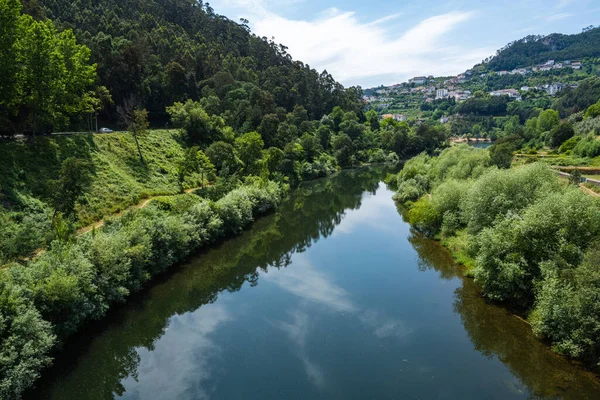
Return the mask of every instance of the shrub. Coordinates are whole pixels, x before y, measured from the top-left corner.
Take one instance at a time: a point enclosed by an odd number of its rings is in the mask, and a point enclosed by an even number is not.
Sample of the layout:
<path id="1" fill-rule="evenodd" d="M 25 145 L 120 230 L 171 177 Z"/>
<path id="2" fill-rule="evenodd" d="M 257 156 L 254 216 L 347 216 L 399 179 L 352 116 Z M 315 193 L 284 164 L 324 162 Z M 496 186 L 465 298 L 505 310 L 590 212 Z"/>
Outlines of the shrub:
<path id="1" fill-rule="evenodd" d="M 503 217 L 511 213 L 517 213 L 537 199 L 550 192 L 559 190 L 560 185 L 555 175 L 547 165 L 535 163 L 515 169 L 507 170 L 491 170 L 473 183 L 465 197 L 462 209 L 463 217 L 471 232 L 476 233 L 489 226 L 499 217 Z"/>
<path id="2" fill-rule="evenodd" d="M 10 273 L 17 284 L 27 289 L 28 295 L 45 320 L 51 322 L 58 338 L 62 339 L 75 332 L 82 323 L 89 319 L 96 319 L 103 315 L 107 309 L 108 305 L 101 295 L 95 282 L 95 271 L 93 266 L 77 245 L 63 245 L 54 243 L 51 249 L 45 252 L 41 256 L 26 267 L 14 267 L 10 269 Z"/>
<path id="3" fill-rule="evenodd" d="M 23 294 L 23 289 L 10 280 L 8 274 L 2 273 L 0 277 L 0 398 L 6 399 L 11 398 L 19 398 L 22 392 L 33 384 L 39 376 L 41 370 L 49 365 L 51 361 L 49 353 L 55 342 L 55 337 L 50 323 L 43 320 L 39 312 Z"/>
<path id="4" fill-rule="evenodd" d="M 412 225 L 418 230 L 427 235 L 431 236 L 438 232 L 441 226 L 442 220 L 442 215 L 434 207 L 429 197 L 423 197 L 414 203 L 408 214 L 408 219 L 411 225 Z"/>
<path id="5" fill-rule="evenodd" d="M 524 306 L 530 305 L 534 298 L 534 283 L 541 278 L 540 265 L 544 262 L 556 259 L 571 264 L 579 264 L 588 245 L 600 234 L 600 210 L 594 200 L 575 188 L 570 188 L 563 192 L 552 193 L 534 201 L 520 216 L 515 213 L 510 216 L 483 230 L 476 238 L 479 250 L 475 272 L 476 280 L 481 283 L 486 296 L 497 300 L 508 301 Z"/>
<path id="6" fill-rule="evenodd" d="M 600 248 L 597 244 L 587 253 L 583 262 L 578 266 L 569 265 L 568 268 L 562 268 L 557 262 L 549 261 L 541 266 L 545 276 L 537 297 L 535 308 L 530 318 L 535 332 L 540 335 L 551 340 L 556 351 L 571 357 L 582 358 L 597 365 L 600 363 L 600 303 L 598 299 L 600 295 Z"/>
<path id="7" fill-rule="evenodd" d="M 577 144 L 573 150 L 574 153 L 582 157 L 588 157 L 592 158 L 600 155 L 600 140 L 598 140 L 594 134 L 588 134 L 581 139 Z"/>

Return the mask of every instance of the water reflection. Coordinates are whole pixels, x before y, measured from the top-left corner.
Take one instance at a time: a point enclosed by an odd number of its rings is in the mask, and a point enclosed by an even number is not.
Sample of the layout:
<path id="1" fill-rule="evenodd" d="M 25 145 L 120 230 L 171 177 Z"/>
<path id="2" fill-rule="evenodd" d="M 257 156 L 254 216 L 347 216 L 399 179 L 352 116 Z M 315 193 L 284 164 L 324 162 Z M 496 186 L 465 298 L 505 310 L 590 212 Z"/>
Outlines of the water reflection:
<path id="1" fill-rule="evenodd" d="M 344 172 L 335 178 L 309 183 L 293 194 L 276 213 L 259 220 L 246 233 L 202 254 L 113 313 L 104 321 L 73 339 L 31 398 L 70 399 L 111 399 L 117 397 L 136 399 L 259 398 L 283 397 L 288 398 L 410 398 L 525 398 L 529 397 L 596 398 L 600 388 L 595 378 L 557 356 L 532 336 L 528 325 L 481 299 L 471 281 L 462 277 L 460 269 L 439 245 L 416 234 L 398 217 L 390 194 L 379 183 L 384 175 L 375 168 Z"/>
<path id="2" fill-rule="evenodd" d="M 490 359 L 496 358 L 508 367 L 515 376 L 515 382 L 506 382 L 506 386 L 512 386 L 516 392 L 530 392 L 534 398 L 586 399 L 600 399 L 600 383 L 594 374 L 574 365 L 566 359 L 551 352 L 549 347 L 534 336 L 529 325 L 524 321 L 512 315 L 505 309 L 486 302 L 483 298 L 472 280 L 463 276 L 462 269 L 455 264 L 448 252 L 444 251 L 438 243 L 432 241 L 413 231 L 409 240 L 419 253 L 421 269 L 434 269 L 442 279 L 461 278 L 462 284 L 455 292 L 454 309 L 460 316 L 464 327 L 476 350 Z"/>

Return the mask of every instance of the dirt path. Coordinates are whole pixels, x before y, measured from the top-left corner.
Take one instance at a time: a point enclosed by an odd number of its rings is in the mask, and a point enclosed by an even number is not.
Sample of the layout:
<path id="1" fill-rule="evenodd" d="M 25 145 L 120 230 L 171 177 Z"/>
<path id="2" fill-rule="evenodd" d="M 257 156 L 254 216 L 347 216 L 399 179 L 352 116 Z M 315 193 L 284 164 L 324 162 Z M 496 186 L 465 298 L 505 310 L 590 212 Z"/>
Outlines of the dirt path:
<path id="1" fill-rule="evenodd" d="M 129 210 L 146 208 L 150 203 L 153 199 L 160 197 L 169 196 L 167 195 L 159 195 L 150 197 L 135 205 L 131 206 L 127 208 L 123 211 L 111 215 L 111 217 L 117 217 L 122 215 Z M 105 223 L 105 218 L 101 219 L 101 220 L 89 225 L 82 228 L 78 229 L 77 234 L 81 235 L 103 227 Z M 183 193 L 189 193 L 193 192 L 202 188 L 203 187 L 195 187 L 197 188 L 186 189 Z"/>
<path id="2" fill-rule="evenodd" d="M 123 215 L 127 211 L 135 209 L 142 209 L 147 207 L 153 199 L 160 197 L 169 196 L 169 194 L 164 195 L 159 195 L 150 197 L 146 199 L 135 205 L 131 206 L 127 208 L 123 211 L 111 215 L 111 217 Z M 82 235 L 92 231 L 95 229 L 99 229 L 103 227 L 105 223 L 104 218 L 99 221 L 77 230 L 77 235 Z M 32 260 L 40 256 L 46 249 L 37 249 L 30 257 L 23 259 L 23 261 Z M 193 192 L 202 188 L 203 187 L 196 187 L 194 188 L 186 189 L 183 193 L 189 193 Z M 4 270 L 8 268 L 8 264 L 6 265 L 0 265 L 0 271 Z M 210 187 L 210 183 L 206 185 Z"/>

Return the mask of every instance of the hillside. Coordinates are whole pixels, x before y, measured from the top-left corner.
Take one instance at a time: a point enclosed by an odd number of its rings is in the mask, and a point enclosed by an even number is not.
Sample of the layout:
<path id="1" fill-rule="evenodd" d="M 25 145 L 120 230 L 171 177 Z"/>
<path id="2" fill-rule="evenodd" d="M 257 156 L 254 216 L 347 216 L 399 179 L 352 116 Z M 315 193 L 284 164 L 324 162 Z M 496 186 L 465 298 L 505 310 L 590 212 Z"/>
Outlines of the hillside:
<path id="1" fill-rule="evenodd" d="M 42 137 L 33 142 L 8 142 L 0 144 L 0 197 L 0 219 L 3 223 L 0 229 L 0 262 L 14 255 L 27 253 L 46 244 L 46 239 L 51 237 L 52 200 L 56 195 L 56 186 L 64 160 L 73 158 L 81 161 L 83 188 L 83 195 L 77 202 L 75 209 L 76 226 L 83 226 L 124 209 L 149 196 L 175 194 L 181 192 L 177 175 L 177 163 L 184 155 L 185 147 L 177 131 L 151 131 L 141 142 L 145 163 L 140 162 L 132 135 L 118 133 L 106 135 L 79 135 L 48 138 Z M 187 178 L 186 187 L 200 186 L 200 176 L 196 174 Z"/>
<path id="2" fill-rule="evenodd" d="M 488 69 L 493 71 L 510 70 L 517 68 L 527 67 L 546 62 L 548 60 L 580 60 L 584 58 L 594 57 L 600 57 L 600 27 L 582 31 L 582 33 L 570 35 L 556 33 L 545 36 L 529 36 L 511 43 L 498 51 L 496 55 L 491 58 L 487 65 Z"/>
<path id="3" fill-rule="evenodd" d="M 116 121 L 115 108 L 131 96 L 141 101 L 155 122 L 167 122 L 165 107 L 188 98 L 195 100 L 212 95 L 217 96 L 221 103 L 220 111 L 228 109 L 234 114 L 248 114 L 238 125 L 256 125 L 270 104 L 291 111 L 296 104 L 304 106 L 312 119 L 317 119 L 337 105 L 351 109 L 356 99 L 326 72 L 321 74 L 299 61 L 293 60 L 284 46 L 252 34 L 245 21 L 237 23 L 215 13 L 208 3 L 192 0 L 149 1 L 124 0 L 79 1 L 57 0 L 26 0 L 24 11 L 38 18 L 49 18 L 61 29 L 73 29 L 79 41 L 91 49 L 91 61 L 98 64 L 98 82 L 109 89 L 116 106 L 109 107 L 103 117 Z"/>

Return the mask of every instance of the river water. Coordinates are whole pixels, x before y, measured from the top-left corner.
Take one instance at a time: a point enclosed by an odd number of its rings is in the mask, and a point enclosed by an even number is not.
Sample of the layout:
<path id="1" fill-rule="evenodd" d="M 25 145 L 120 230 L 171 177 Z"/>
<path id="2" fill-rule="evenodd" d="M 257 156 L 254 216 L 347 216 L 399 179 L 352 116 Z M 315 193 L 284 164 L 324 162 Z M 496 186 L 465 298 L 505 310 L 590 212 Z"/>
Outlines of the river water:
<path id="1" fill-rule="evenodd" d="M 522 399 L 533 398 L 600 399 L 600 385 L 594 376 L 553 353 L 533 336 L 528 325 L 503 309 L 485 302 L 470 279 L 465 279 L 445 250 L 414 232 L 402 217 L 383 183 L 381 170 L 364 169 L 344 172 L 333 178 L 310 183 L 293 193 L 277 212 L 261 219 L 241 235 L 197 256 L 114 311 L 103 321 L 70 341 L 30 398 L 43 399 L 392 399 Z"/>

